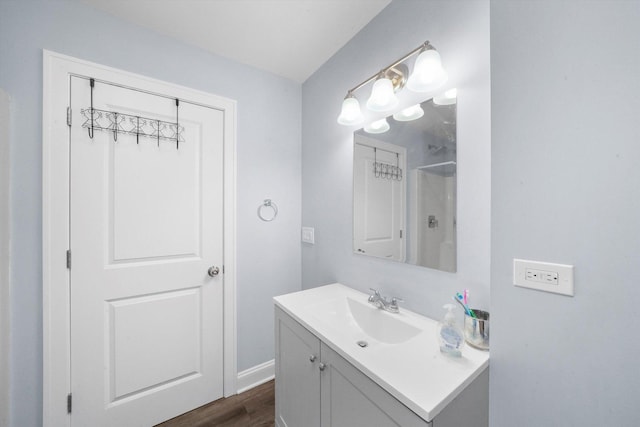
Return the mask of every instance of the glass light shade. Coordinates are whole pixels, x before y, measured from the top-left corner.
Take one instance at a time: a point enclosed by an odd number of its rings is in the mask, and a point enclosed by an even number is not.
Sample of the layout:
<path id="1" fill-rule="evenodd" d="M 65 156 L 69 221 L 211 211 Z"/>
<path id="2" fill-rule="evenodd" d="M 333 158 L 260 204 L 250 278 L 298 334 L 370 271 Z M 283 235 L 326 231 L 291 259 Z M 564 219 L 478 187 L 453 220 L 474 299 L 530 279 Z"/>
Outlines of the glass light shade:
<path id="1" fill-rule="evenodd" d="M 417 105 L 412 106 L 393 114 L 393 118 L 398 121 L 410 121 L 418 119 L 424 115 L 424 111 L 419 104 L 415 104 Z"/>
<path id="2" fill-rule="evenodd" d="M 363 123 L 364 117 L 361 111 L 360 106 L 358 101 L 355 97 L 351 95 L 346 97 L 343 102 L 341 112 L 337 120 L 339 124 L 347 126 L 353 125 L 357 125 Z"/>
<path id="3" fill-rule="evenodd" d="M 414 92 L 427 92 L 432 91 L 443 85 L 448 80 L 447 72 L 443 69 L 439 53 L 434 49 L 429 49 L 419 54 L 415 63 L 413 72 L 407 82 L 407 87 Z"/>
<path id="4" fill-rule="evenodd" d="M 366 104 L 367 108 L 372 111 L 381 112 L 386 112 L 391 110 L 397 106 L 398 100 L 395 95 L 392 81 L 386 78 L 378 78 L 374 83 L 371 94 Z"/>
<path id="5" fill-rule="evenodd" d="M 451 105 L 457 103 L 457 89 L 453 88 L 444 92 L 443 94 L 433 97 L 433 103 L 437 105 Z"/>
<path id="6" fill-rule="evenodd" d="M 365 126 L 364 127 L 364 131 L 368 133 L 374 134 L 378 134 L 383 133 L 389 130 L 390 126 L 386 120 L 386 118 L 385 118 L 378 120 L 371 123 Z"/>

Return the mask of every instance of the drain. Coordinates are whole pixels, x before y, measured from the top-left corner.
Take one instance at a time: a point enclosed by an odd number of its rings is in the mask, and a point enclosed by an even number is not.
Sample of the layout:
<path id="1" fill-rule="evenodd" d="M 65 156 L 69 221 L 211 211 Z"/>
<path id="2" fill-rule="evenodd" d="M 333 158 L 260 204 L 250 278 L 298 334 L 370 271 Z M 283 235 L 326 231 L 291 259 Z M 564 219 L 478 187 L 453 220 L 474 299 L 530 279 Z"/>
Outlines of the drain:
<path id="1" fill-rule="evenodd" d="M 361 341 L 357 341 L 357 345 L 361 347 L 362 348 L 364 348 L 368 346 L 368 342 L 363 340 L 359 340 Z"/>

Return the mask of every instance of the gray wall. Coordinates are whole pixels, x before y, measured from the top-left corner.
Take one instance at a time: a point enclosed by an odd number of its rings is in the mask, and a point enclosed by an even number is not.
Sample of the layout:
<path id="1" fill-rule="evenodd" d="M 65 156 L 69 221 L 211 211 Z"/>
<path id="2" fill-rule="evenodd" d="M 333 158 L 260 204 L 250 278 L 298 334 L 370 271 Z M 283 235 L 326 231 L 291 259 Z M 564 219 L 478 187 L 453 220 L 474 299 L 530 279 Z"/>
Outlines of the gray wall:
<path id="1" fill-rule="evenodd" d="M 302 221 L 304 226 L 315 227 L 315 245 L 302 244 L 303 287 L 308 288 L 337 281 L 364 291 L 371 287 L 380 287 L 384 293 L 403 297 L 407 308 L 437 318 L 443 317 L 442 305 L 449 302 L 456 291 L 469 287 L 474 305 L 489 309 L 490 228 L 490 120 L 489 1 L 411 1 L 395 0 L 303 84 L 302 193 Z M 346 91 L 421 44 L 428 39 L 439 51 L 450 77 L 448 87 L 458 87 L 458 249 L 458 272 L 454 274 L 352 254 L 352 193 L 353 129 L 338 125 L 336 121 Z M 362 106 L 370 94 L 371 84 L 356 93 Z M 406 88 L 400 95 L 409 96 Z"/>
<path id="2" fill-rule="evenodd" d="M 238 369 L 243 370 L 273 358 L 272 296 L 300 289 L 300 133 L 301 89 L 299 84 L 213 55 L 117 19 L 77 2 L 55 1 L 0 1 L 0 86 L 12 97 L 11 167 L 12 296 L 11 371 L 12 381 L 11 404 L 12 425 L 23 427 L 39 426 L 42 421 L 42 260 L 41 256 L 42 174 L 41 170 L 42 104 L 42 49 L 47 49 L 231 98 L 238 101 L 238 203 L 237 207 L 238 327 Z M 256 210 L 264 198 L 272 198 L 280 207 L 277 221 L 266 223 L 257 219 Z"/>
<path id="3" fill-rule="evenodd" d="M 491 0 L 492 151 L 492 239 L 491 286 L 492 310 L 491 389 L 491 425 L 495 427 L 530 426 L 605 426 L 628 427 L 639 425 L 638 402 L 640 371 L 637 366 L 640 343 L 637 336 L 640 271 L 638 267 L 640 248 L 640 172 L 638 168 L 640 149 L 640 1 L 595 1 L 523 2 Z M 512 286 L 512 261 L 514 257 L 571 264 L 575 265 L 575 297 L 565 297 Z"/>

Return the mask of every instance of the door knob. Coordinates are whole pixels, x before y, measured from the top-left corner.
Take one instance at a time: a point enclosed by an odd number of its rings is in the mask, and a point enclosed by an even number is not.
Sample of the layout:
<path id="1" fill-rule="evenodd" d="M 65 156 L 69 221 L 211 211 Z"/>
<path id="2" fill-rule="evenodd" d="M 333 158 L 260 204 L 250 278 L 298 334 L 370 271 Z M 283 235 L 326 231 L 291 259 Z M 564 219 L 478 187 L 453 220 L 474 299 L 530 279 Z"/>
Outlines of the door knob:
<path id="1" fill-rule="evenodd" d="M 210 277 L 214 277 L 218 275 L 219 273 L 219 269 L 217 266 L 213 266 L 208 269 L 208 274 Z"/>
<path id="2" fill-rule="evenodd" d="M 326 365 L 324 363 L 320 363 L 318 366 L 320 371 L 324 371 L 326 369 Z"/>

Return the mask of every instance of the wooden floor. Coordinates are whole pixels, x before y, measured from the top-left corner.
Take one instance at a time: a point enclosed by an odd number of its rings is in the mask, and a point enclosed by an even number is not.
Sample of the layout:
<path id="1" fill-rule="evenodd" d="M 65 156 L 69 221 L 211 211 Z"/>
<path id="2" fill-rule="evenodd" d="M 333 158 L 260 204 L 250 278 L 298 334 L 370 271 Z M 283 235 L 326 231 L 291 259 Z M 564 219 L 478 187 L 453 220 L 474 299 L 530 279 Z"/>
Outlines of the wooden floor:
<path id="1" fill-rule="evenodd" d="M 227 398 L 220 399 L 182 415 L 160 424 L 155 427 L 206 427 L 210 426 L 231 427 L 273 427 L 275 423 L 275 402 L 274 381 L 272 380 L 264 384 L 238 395 Z"/>

